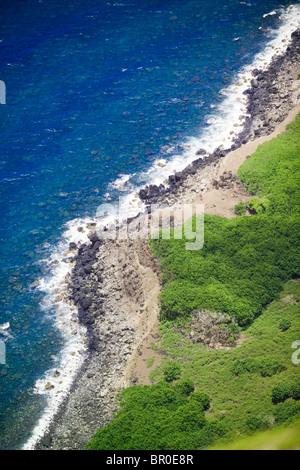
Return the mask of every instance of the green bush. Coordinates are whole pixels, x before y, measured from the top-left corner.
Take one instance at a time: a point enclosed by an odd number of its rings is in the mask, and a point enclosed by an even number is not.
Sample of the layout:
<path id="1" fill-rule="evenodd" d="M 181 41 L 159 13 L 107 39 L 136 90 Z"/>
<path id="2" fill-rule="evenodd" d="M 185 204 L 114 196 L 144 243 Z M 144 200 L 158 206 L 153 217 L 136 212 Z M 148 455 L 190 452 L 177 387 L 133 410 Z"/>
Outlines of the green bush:
<path id="1" fill-rule="evenodd" d="M 246 212 L 246 207 L 245 203 L 241 202 L 240 202 L 236 205 L 235 206 L 235 214 L 240 215 L 240 216 L 245 214 Z"/>
<path id="2" fill-rule="evenodd" d="M 210 400 L 209 396 L 205 393 L 197 390 L 191 394 L 190 399 L 191 402 L 195 402 L 200 403 L 204 411 L 208 410 L 210 407 Z"/>
<path id="3" fill-rule="evenodd" d="M 263 202 L 265 212 L 271 214 L 280 213 L 291 214 L 299 211 L 299 174 L 300 168 L 299 153 L 300 131 L 300 115 L 298 115 L 293 123 L 288 126 L 286 131 L 270 141 L 258 147 L 257 151 L 248 159 L 243 164 L 238 171 L 239 177 L 245 184 L 247 191 L 257 195 L 260 199 L 268 197 L 267 207 Z"/>
<path id="4" fill-rule="evenodd" d="M 190 379 L 185 379 L 177 382 L 176 381 L 175 388 L 176 390 L 185 395 L 190 395 L 194 390 L 194 382 Z"/>
<path id="5" fill-rule="evenodd" d="M 271 141 L 264 144 L 240 167 L 239 174 L 248 191 L 258 193 L 248 203 L 249 208 L 257 214 L 255 216 L 234 218 L 230 220 L 217 216 L 204 215 L 204 247 L 200 250 L 192 251 L 186 250 L 186 239 L 174 239 L 172 229 L 170 240 L 154 239 L 150 241 L 154 255 L 160 259 L 163 287 L 160 299 L 162 319 L 174 321 L 179 318 L 188 318 L 192 312 L 203 308 L 213 311 L 220 311 L 232 317 L 243 327 L 249 325 L 278 294 L 286 281 L 299 275 L 300 258 L 299 241 L 300 224 L 299 207 L 300 187 L 299 183 L 300 165 L 299 153 L 300 135 L 300 115 L 287 131 Z M 184 235 L 185 226 L 174 231 Z M 193 217 L 193 230 L 195 230 L 197 218 Z M 242 206 L 238 205 L 240 211 Z"/>
<path id="6" fill-rule="evenodd" d="M 280 321 L 279 328 L 283 331 L 287 331 L 291 326 L 291 322 L 289 320 L 285 319 L 284 319 Z"/>
<path id="7" fill-rule="evenodd" d="M 190 432 L 201 429 L 206 425 L 206 421 L 201 404 L 196 401 L 194 401 L 180 407 L 176 412 L 174 416 L 174 419 L 177 424 L 178 430 L 186 432 Z"/>
<path id="8" fill-rule="evenodd" d="M 222 427 L 214 426 L 209 426 L 204 414 L 202 401 L 192 400 L 178 388 L 178 384 L 173 385 L 166 382 L 160 382 L 151 386 L 135 386 L 124 390 L 121 395 L 121 408 L 111 423 L 97 432 L 86 448 L 90 450 L 180 450 L 189 449 L 191 445 L 195 448 L 211 444 L 217 436 L 222 433 Z M 185 384 L 191 386 L 190 381 Z"/>
<path id="9" fill-rule="evenodd" d="M 259 369 L 259 364 L 257 360 L 251 358 L 248 358 L 244 359 L 239 359 L 233 362 L 232 367 L 231 365 L 231 370 L 234 375 L 239 375 L 247 372 L 250 373 L 254 373 L 258 371 Z"/>
<path id="10" fill-rule="evenodd" d="M 272 390 L 272 400 L 273 404 L 277 404 L 284 401 L 288 398 L 290 397 L 290 387 L 287 386 L 287 385 L 280 383 L 274 386 Z"/>
<path id="11" fill-rule="evenodd" d="M 255 431 L 263 429 L 266 427 L 266 421 L 256 416 L 252 415 L 251 415 L 247 418 L 246 425 L 249 430 L 254 432 Z"/>
<path id="12" fill-rule="evenodd" d="M 300 225 L 298 219 L 284 215 L 270 217 L 263 214 L 252 217 L 240 217 L 229 220 L 214 216 L 205 215 L 205 240 L 203 248 L 197 251 L 186 250 L 185 240 L 151 240 L 151 246 L 155 256 L 159 258 L 162 271 L 163 288 L 160 297 L 161 319 L 173 321 L 180 318 L 189 318 L 192 312 L 204 308 L 211 311 L 220 311 L 235 319 L 240 326 L 249 325 L 278 294 L 287 280 L 298 275 L 300 263 L 299 237 Z"/>
<path id="13" fill-rule="evenodd" d="M 231 332 L 234 336 L 238 334 L 240 331 L 240 329 L 236 323 L 233 322 L 226 325 L 227 330 Z"/>
<path id="14" fill-rule="evenodd" d="M 290 396 L 295 399 L 298 400 L 300 400 L 300 382 L 296 383 L 291 387 L 291 392 Z"/>
<path id="15" fill-rule="evenodd" d="M 277 405 L 274 414 L 276 423 L 279 424 L 289 421 L 294 417 L 300 415 L 300 402 L 296 401 L 291 398 L 290 398 L 285 401 L 284 402 Z"/>
<path id="16" fill-rule="evenodd" d="M 213 444 L 214 441 L 219 438 L 224 436 L 224 435 L 228 430 L 224 422 L 220 421 L 214 422 L 209 422 L 208 420 L 206 425 L 200 429 L 192 430 L 188 432 L 174 432 L 170 438 L 168 445 L 170 449 L 182 449 L 186 450 L 195 449 L 200 449 L 205 448 Z"/>
<path id="17" fill-rule="evenodd" d="M 299 400 L 300 398 L 300 382 L 295 382 L 292 386 L 288 386 L 284 384 L 280 383 L 275 385 L 272 390 L 272 400 L 273 404 L 277 404 L 284 401 L 289 398 L 294 398 L 292 399 Z"/>
<path id="18" fill-rule="evenodd" d="M 263 377 L 270 377 L 285 370 L 285 366 L 283 366 L 277 358 L 265 358 L 260 360 L 251 358 L 247 358 L 245 359 L 239 359 L 233 362 L 231 368 L 231 372 L 235 375 L 239 375 L 247 372 L 252 373 L 260 372 Z"/>
<path id="19" fill-rule="evenodd" d="M 267 358 L 260 361 L 260 371 L 262 376 L 265 377 L 271 377 L 276 374 L 281 372 L 286 369 L 286 367 L 280 363 L 280 361 L 276 358 Z"/>
<path id="20" fill-rule="evenodd" d="M 256 197 L 252 197 L 248 202 L 247 204 L 247 208 L 248 208 L 250 212 L 254 212 L 256 214 L 261 214 L 267 211 L 270 205 L 270 202 L 268 198 L 263 198 L 261 199 Z"/>
<path id="21" fill-rule="evenodd" d="M 180 378 L 182 369 L 181 364 L 175 361 L 169 361 L 164 367 L 163 371 L 165 380 L 168 382 L 171 382 Z"/>

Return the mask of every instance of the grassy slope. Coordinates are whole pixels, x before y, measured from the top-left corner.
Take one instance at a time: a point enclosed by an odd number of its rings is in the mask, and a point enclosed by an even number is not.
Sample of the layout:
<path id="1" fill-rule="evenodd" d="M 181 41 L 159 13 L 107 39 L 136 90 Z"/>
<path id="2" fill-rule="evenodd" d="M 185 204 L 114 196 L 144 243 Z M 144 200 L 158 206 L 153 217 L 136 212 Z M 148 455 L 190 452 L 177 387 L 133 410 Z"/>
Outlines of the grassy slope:
<path id="1" fill-rule="evenodd" d="M 283 285 L 282 271 L 287 267 L 291 254 L 296 258 L 299 251 L 299 229 L 289 247 L 285 241 L 291 241 L 291 232 L 284 232 L 284 225 L 296 225 L 299 221 L 300 114 L 287 131 L 271 141 L 264 144 L 240 167 L 239 174 L 249 192 L 257 194 L 253 205 L 259 213 L 251 217 L 241 217 L 231 221 L 216 217 L 209 217 L 206 221 L 217 225 L 221 242 L 210 227 L 206 232 L 204 250 L 200 253 L 184 253 L 181 247 L 178 263 L 176 259 L 176 251 L 169 241 L 152 242 L 154 251 L 160 258 L 166 284 L 162 296 L 162 308 L 167 318 L 169 312 L 165 305 L 170 297 L 177 306 L 182 305 L 186 292 L 178 288 L 182 279 L 192 281 L 194 285 L 194 292 L 203 288 L 197 277 L 203 263 L 207 270 L 210 285 L 217 280 L 228 286 L 227 292 L 245 300 L 244 305 L 249 308 L 253 317 L 263 312 L 244 333 L 244 342 L 240 347 L 229 350 L 207 351 L 185 339 L 169 321 L 161 325 L 161 337 L 159 348 L 185 361 L 183 377 L 192 378 L 197 386 L 211 397 L 212 405 L 208 415 L 215 418 L 223 415 L 228 425 L 227 439 L 234 438 L 236 433 L 248 433 L 247 418 L 253 415 L 272 425 L 274 418 L 274 406 L 271 401 L 271 388 L 278 382 L 290 384 L 299 379 L 299 367 L 292 364 L 292 343 L 300 337 L 299 304 L 294 303 L 300 293 L 299 281 L 292 280 L 286 283 L 280 299 L 272 302 L 266 310 L 263 302 L 256 302 L 257 309 L 252 301 L 262 294 L 276 298 Z M 260 362 L 262 358 L 276 359 L 286 369 L 271 377 L 262 377 L 260 372 L 235 375 L 231 369 L 235 360 L 253 358 Z M 199 307 L 218 309 L 224 303 L 222 295 L 218 298 L 200 300 Z M 283 333 L 278 326 L 283 318 L 291 321 L 292 327 Z M 154 381 L 161 377 L 163 364 L 151 373 Z M 267 280 L 256 293 L 257 282 L 261 282 L 261 277 L 256 276 L 259 271 Z M 237 313 L 227 305 L 219 310 L 226 311 L 239 320 Z M 246 297 L 243 291 L 243 283 L 248 279 Z M 219 271 L 220 265 L 224 272 L 222 280 Z M 233 244 L 225 230 L 233 235 Z M 278 264 L 280 251 L 285 254 Z M 273 281 L 277 274 L 279 282 L 275 285 Z M 177 283 L 177 289 L 173 289 L 174 279 Z M 276 237 L 276 226 L 281 227 Z M 254 270 L 249 277 L 249 267 Z M 242 290 L 235 290 L 240 283 Z M 292 277 L 292 269 L 286 275 Z M 195 263 L 191 264 L 192 256 Z M 270 234 L 268 227 L 272 226 Z"/>
<path id="2" fill-rule="evenodd" d="M 299 195 L 300 115 L 285 133 L 260 147 L 256 153 L 242 165 L 239 171 L 240 176 L 249 191 L 257 195 L 251 206 L 258 213 L 250 217 L 240 217 L 231 221 L 217 216 L 206 217 L 204 249 L 198 252 L 186 252 L 184 240 L 159 240 L 151 242 L 154 253 L 160 258 L 164 284 L 161 300 L 162 321 L 160 326 L 161 336 L 156 346 L 167 353 L 161 365 L 150 373 L 154 383 L 163 378 L 164 363 L 171 361 L 170 355 L 182 364 L 182 378 L 192 379 L 198 389 L 208 394 L 211 399 L 211 409 L 205 413 L 209 422 L 216 421 L 221 424 L 225 433 L 218 441 L 218 445 L 236 439 L 237 435 L 251 433 L 247 421 L 250 416 L 257 418 L 267 427 L 273 427 L 277 408 L 282 405 L 273 405 L 271 398 L 272 387 L 279 382 L 290 385 L 299 380 L 300 367 L 292 363 L 292 343 L 300 337 L 300 321 L 299 310 L 300 282 L 295 278 L 299 264 Z M 243 326 L 251 324 L 243 334 L 243 342 L 236 348 L 209 351 L 199 344 L 194 344 L 184 336 L 176 326 L 179 321 L 187 322 L 192 310 L 202 307 L 227 312 Z M 121 409 L 118 417 L 123 416 L 122 420 L 115 419 L 113 423 L 97 434 L 97 439 L 88 447 L 100 449 L 109 444 L 105 437 L 110 429 L 119 437 L 112 448 L 122 448 L 122 437 L 137 425 L 130 421 L 130 413 L 137 410 L 137 404 L 130 400 L 131 393 L 129 388 L 124 394 L 126 406 Z M 148 435 L 152 413 L 146 416 L 147 427 L 142 424 L 146 415 L 140 406 L 140 425 L 135 429 L 137 442 L 130 442 L 130 448 L 141 448 L 143 441 Z M 181 444 L 181 439 L 172 447 L 170 438 L 165 448 L 201 448 L 206 440 L 196 437 L 193 442 L 183 435 L 185 442 Z M 249 359 L 258 367 L 253 371 L 236 374 L 235 361 Z M 290 328 L 282 332 L 279 325 L 283 318 L 291 322 Z M 164 424 L 163 408 L 158 419 L 163 430 L 168 425 L 170 414 Z M 143 389 L 136 389 L 135 400 L 143 402 Z M 267 373 L 262 373 L 263 361 L 267 361 Z M 164 448 L 157 433 L 157 448 Z"/>
<path id="3" fill-rule="evenodd" d="M 271 425 L 274 420 L 274 413 L 276 406 L 272 405 L 271 395 L 272 387 L 279 382 L 285 383 L 289 385 L 299 380 L 299 366 L 293 364 L 291 358 L 294 351 L 291 347 L 293 342 L 300 337 L 300 304 L 295 302 L 300 300 L 300 280 L 291 280 L 286 285 L 281 295 L 281 299 L 274 301 L 252 325 L 243 334 L 243 343 L 238 347 L 227 350 L 214 350 L 208 351 L 204 348 L 187 340 L 173 328 L 162 326 L 159 348 L 178 358 L 178 362 L 187 359 L 184 363 L 182 378 L 190 378 L 194 380 L 196 386 L 211 397 L 211 407 L 207 414 L 208 418 L 219 418 L 223 416 L 226 422 L 227 431 L 225 440 L 234 438 L 237 434 L 249 432 L 246 422 L 250 414 L 264 419 Z M 286 369 L 270 377 L 262 377 L 260 372 L 251 373 L 247 372 L 237 376 L 232 372 L 232 366 L 235 360 L 249 358 L 259 359 L 276 357 Z M 154 381 L 161 379 L 164 363 L 171 360 L 165 357 L 160 366 L 153 371 L 152 376 Z M 282 318 L 290 320 L 292 326 L 286 331 L 281 331 L 279 325 Z"/>

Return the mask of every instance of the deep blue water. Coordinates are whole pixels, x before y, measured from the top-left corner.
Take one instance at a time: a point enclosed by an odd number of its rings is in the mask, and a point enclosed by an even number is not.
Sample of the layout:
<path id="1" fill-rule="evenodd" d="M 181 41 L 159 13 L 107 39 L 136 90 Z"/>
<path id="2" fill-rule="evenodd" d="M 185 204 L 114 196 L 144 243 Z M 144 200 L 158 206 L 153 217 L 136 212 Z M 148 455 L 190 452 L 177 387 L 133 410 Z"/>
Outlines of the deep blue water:
<path id="1" fill-rule="evenodd" d="M 279 23 L 278 15 L 262 16 L 276 8 L 289 5 L 290 1 L 250 0 L 243 2 L 236 0 L 163 0 L 127 0 L 117 2 L 100 0 L 39 0 L 2 0 L 0 8 L 0 79 L 7 84 L 7 105 L 0 105 L 1 135 L 0 172 L 1 190 L 1 223 L 0 324 L 10 321 L 12 338 L 6 342 L 7 364 L 0 367 L 0 448 L 18 448 L 26 441 L 44 405 L 43 399 L 30 393 L 36 379 L 53 366 L 52 356 L 60 350 L 63 340 L 39 306 L 43 295 L 27 288 L 44 274 L 44 268 L 39 262 L 59 240 L 65 223 L 73 218 L 93 215 L 96 207 L 103 201 L 109 185 L 121 174 L 138 173 L 150 167 L 164 145 L 179 144 L 185 136 L 197 134 L 213 104 L 221 102 L 220 90 L 231 82 L 233 76 L 243 65 L 248 64 L 268 39 L 267 28 L 276 28 Z M 110 190 L 112 199 L 118 195 Z"/>

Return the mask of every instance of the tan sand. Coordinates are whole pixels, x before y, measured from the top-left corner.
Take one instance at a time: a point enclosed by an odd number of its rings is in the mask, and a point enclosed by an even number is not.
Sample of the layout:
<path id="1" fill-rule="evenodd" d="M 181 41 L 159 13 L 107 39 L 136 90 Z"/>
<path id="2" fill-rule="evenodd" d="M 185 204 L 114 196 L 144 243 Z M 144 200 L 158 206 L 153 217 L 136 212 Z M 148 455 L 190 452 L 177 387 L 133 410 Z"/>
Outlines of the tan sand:
<path id="1" fill-rule="evenodd" d="M 236 150 L 229 153 L 217 163 L 214 163 L 202 169 L 194 176 L 189 177 L 187 181 L 184 185 L 179 200 L 173 202 L 175 207 L 180 207 L 182 203 L 204 204 L 204 209 L 205 213 L 213 215 L 219 215 L 224 217 L 231 218 L 235 216 L 234 207 L 240 201 L 246 202 L 250 197 L 239 180 L 237 174 L 238 169 L 246 159 L 256 151 L 259 145 L 271 140 L 281 133 L 285 131 L 288 124 L 293 122 L 300 110 L 300 104 L 297 104 L 290 112 L 284 121 L 278 125 L 274 131 L 267 136 L 263 136 L 249 142 Z M 235 177 L 228 187 L 216 189 L 212 184 L 214 180 L 219 182 L 222 175 L 228 175 L 229 171 Z"/>

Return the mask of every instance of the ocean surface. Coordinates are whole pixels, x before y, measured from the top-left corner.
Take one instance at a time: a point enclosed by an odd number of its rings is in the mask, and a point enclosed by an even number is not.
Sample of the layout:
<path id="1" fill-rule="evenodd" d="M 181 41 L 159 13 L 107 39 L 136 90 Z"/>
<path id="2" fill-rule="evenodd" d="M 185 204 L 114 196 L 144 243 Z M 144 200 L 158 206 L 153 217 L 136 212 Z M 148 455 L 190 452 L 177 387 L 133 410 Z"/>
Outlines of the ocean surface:
<path id="1" fill-rule="evenodd" d="M 0 6 L 0 79 L 6 83 L 6 105 L 0 105 L 1 138 L 0 167 L 1 198 L 0 249 L 0 340 L 6 343 L 6 364 L 0 364 L 0 449 L 32 448 L 44 431 L 71 385 L 78 368 L 85 358 L 84 329 L 75 325 L 76 309 L 62 300 L 60 291 L 70 266 L 63 261 L 69 242 L 84 240 L 87 234 L 76 229 L 95 216 L 96 208 L 104 202 L 116 202 L 120 194 L 127 195 L 133 209 L 137 203 L 133 193 L 148 182 L 160 183 L 171 173 L 195 159 L 195 151 L 200 147 L 210 152 L 220 145 L 230 147 L 232 136 L 241 129 L 245 107 L 244 89 L 248 87 L 253 66 L 266 67 L 275 52 L 283 52 L 300 19 L 300 3 L 280 0 L 209 0 L 126 0 L 117 2 L 101 0 L 27 0 L 2 0 Z"/>

